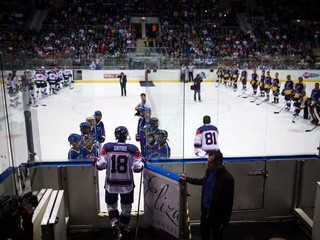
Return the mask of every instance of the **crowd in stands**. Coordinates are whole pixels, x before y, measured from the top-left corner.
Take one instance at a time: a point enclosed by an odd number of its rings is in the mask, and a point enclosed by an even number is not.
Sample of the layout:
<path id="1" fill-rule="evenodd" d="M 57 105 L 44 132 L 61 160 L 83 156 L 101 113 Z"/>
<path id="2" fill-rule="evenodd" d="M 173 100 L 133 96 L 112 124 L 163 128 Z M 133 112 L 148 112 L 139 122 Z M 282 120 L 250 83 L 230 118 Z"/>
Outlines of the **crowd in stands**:
<path id="1" fill-rule="evenodd" d="M 27 57 L 40 59 L 67 58 L 75 59 L 78 64 L 85 60 L 90 62 L 94 59 L 125 58 L 128 52 L 134 51 L 136 44 L 136 36 L 130 32 L 130 16 L 134 14 L 160 15 L 160 35 L 148 39 L 148 46 L 156 47 L 158 53 L 171 58 L 191 58 L 212 59 L 221 58 L 234 60 L 257 59 L 271 60 L 285 58 L 301 59 L 304 66 L 298 67 L 309 67 L 308 63 L 313 60 L 313 49 L 318 47 L 318 40 L 320 36 L 319 24 L 317 15 L 302 9 L 300 5 L 295 8 L 293 4 L 289 5 L 287 0 L 264 3 L 260 1 L 254 11 L 246 11 L 252 31 L 248 32 L 243 31 L 239 26 L 237 15 L 241 9 L 231 7 L 223 10 L 209 1 L 187 0 L 155 1 L 151 0 L 123 1 L 108 1 L 108 5 L 102 1 L 87 1 L 83 0 L 73 1 L 64 1 L 62 6 L 58 7 L 48 3 L 42 5 L 46 5 L 48 10 L 48 16 L 40 31 L 25 28 L 11 28 L 12 24 L 17 24 L 16 17 L 26 19 L 33 11 L 25 7 L 24 1 L 14 0 L 18 8 L 11 8 L 0 14 L 0 23 L 7 30 L 0 33 L 0 46 L 1 52 L 16 56 L 20 54 Z M 310 9 L 307 5 L 303 9 Z M 298 16 L 302 21 L 298 22 Z"/>

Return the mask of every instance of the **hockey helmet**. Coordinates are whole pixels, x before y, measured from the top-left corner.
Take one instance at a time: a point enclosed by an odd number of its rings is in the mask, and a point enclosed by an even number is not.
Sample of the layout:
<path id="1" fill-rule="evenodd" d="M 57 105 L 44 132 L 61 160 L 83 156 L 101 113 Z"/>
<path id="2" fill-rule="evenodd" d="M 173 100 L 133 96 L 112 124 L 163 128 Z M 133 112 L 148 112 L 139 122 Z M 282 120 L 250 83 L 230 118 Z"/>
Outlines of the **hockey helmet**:
<path id="1" fill-rule="evenodd" d="M 68 138 L 68 142 L 72 145 L 74 145 L 81 141 L 81 135 L 75 133 L 71 133 L 73 134 L 70 134 Z"/>
<path id="2" fill-rule="evenodd" d="M 117 127 L 116 127 L 114 132 L 116 140 L 123 141 L 125 141 L 127 139 L 128 135 L 129 135 L 128 130 L 125 126 L 119 126 Z"/>
<path id="3" fill-rule="evenodd" d="M 102 115 L 101 111 L 97 110 L 96 110 L 94 114 L 95 117 L 102 117 Z"/>
<path id="4" fill-rule="evenodd" d="M 151 127 L 154 128 L 158 128 L 159 124 L 159 119 L 155 117 L 151 117 L 149 121 Z"/>
<path id="5" fill-rule="evenodd" d="M 159 142 L 163 142 L 167 140 L 168 136 L 168 132 L 165 130 L 161 130 L 156 134 L 157 136 L 157 138 Z"/>
<path id="6" fill-rule="evenodd" d="M 90 124 L 87 122 L 82 122 L 81 124 L 80 122 L 79 128 L 80 126 L 80 131 L 84 130 L 86 128 L 90 128 Z"/>

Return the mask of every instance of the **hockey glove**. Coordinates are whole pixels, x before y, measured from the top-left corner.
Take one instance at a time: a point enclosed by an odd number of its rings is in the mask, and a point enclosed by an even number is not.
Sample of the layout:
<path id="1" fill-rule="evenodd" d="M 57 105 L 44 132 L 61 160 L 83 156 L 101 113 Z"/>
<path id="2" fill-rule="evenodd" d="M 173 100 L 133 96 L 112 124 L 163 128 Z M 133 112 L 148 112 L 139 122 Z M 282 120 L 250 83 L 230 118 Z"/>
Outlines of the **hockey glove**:
<path id="1" fill-rule="evenodd" d="M 103 143 L 105 141 L 105 137 L 103 136 L 99 136 L 98 138 L 98 142 L 101 143 Z"/>
<path id="2" fill-rule="evenodd" d="M 95 166 L 98 160 L 98 158 L 97 157 L 93 157 L 92 160 L 92 164 Z"/>

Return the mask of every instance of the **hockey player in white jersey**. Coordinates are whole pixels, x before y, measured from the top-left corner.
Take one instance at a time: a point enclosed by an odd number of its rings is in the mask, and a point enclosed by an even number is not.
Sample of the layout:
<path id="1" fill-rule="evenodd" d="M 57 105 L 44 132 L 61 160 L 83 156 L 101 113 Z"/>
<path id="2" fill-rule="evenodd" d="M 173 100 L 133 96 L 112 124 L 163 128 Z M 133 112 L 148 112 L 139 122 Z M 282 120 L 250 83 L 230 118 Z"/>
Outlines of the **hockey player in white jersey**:
<path id="1" fill-rule="evenodd" d="M 59 82 L 58 70 L 55 68 L 47 72 L 48 79 L 47 80 L 49 84 L 49 93 L 57 94 L 57 93 Z"/>
<path id="2" fill-rule="evenodd" d="M 23 87 L 22 91 L 27 91 L 27 99 L 26 99 L 29 105 L 34 104 L 35 104 L 35 89 L 34 80 L 32 75 L 30 71 L 31 70 L 25 70 L 23 75 L 21 78 L 22 83 Z"/>
<path id="3" fill-rule="evenodd" d="M 203 117 L 203 126 L 199 127 L 196 131 L 196 133 L 194 141 L 194 149 L 195 155 L 199 156 L 203 156 L 207 155 L 210 151 L 216 150 L 220 150 L 219 142 L 218 140 L 219 132 L 216 126 L 211 125 L 211 120 L 210 116 L 207 115 Z"/>
<path id="4" fill-rule="evenodd" d="M 64 84 L 63 82 L 64 86 L 68 86 L 71 89 L 73 89 L 73 81 L 71 71 L 68 67 L 67 69 L 67 65 L 66 67 L 65 65 L 62 71 L 63 78 Z"/>
<path id="5" fill-rule="evenodd" d="M 97 170 L 101 170 L 106 169 L 105 190 L 105 199 L 107 206 L 110 221 L 115 239 L 120 239 L 128 237 L 130 234 L 129 221 L 130 223 L 130 215 L 134 198 L 134 181 L 133 172 L 141 172 L 144 166 L 143 159 L 139 150 L 135 145 L 126 143 L 126 141 L 129 135 L 127 127 L 120 126 L 115 129 L 115 137 L 118 142 L 109 142 L 104 145 L 101 152 L 100 157 L 96 163 Z M 120 193 L 121 213 L 119 215 L 118 204 L 118 196 Z"/>
<path id="6" fill-rule="evenodd" d="M 13 70 L 12 73 L 9 74 L 7 78 L 7 89 L 10 99 L 10 106 L 13 107 L 17 107 L 17 105 L 21 102 L 18 102 L 19 95 L 19 83 L 18 78 L 16 74 L 16 70 Z"/>
<path id="7" fill-rule="evenodd" d="M 34 77 L 36 86 L 36 98 L 40 98 L 47 95 L 47 78 L 48 78 L 45 70 L 44 67 L 40 67 L 42 68 L 36 70 Z"/>

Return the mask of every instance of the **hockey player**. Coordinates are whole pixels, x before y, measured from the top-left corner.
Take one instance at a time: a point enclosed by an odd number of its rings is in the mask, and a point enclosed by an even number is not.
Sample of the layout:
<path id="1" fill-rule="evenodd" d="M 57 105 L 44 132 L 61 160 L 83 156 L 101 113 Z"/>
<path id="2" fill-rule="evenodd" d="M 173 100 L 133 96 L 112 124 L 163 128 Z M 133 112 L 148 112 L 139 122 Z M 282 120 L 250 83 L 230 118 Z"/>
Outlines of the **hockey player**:
<path id="1" fill-rule="evenodd" d="M 210 116 L 207 115 L 203 117 L 203 126 L 199 127 L 196 131 L 195 139 L 194 140 L 194 152 L 196 156 L 203 155 L 205 155 L 211 151 L 220 149 L 218 138 L 219 134 L 219 132 L 216 126 L 210 124 L 211 120 Z"/>
<path id="2" fill-rule="evenodd" d="M 251 74 L 251 79 L 250 84 L 252 85 L 253 91 L 253 95 L 256 95 L 257 93 L 258 85 L 258 81 L 259 77 L 257 73 L 256 74 L 256 69 L 254 69 L 252 75 Z"/>
<path id="3" fill-rule="evenodd" d="M 78 134 L 73 133 L 69 135 L 68 140 L 71 146 L 71 147 L 68 153 L 68 159 L 81 159 L 83 158 L 81 153 L 80 151 L 80 147 L 82 139 L 82 137 Z"/>
<path id="4" fill-rule="evenodd" d="M 57 78 L 57 91 L 61 90 L 64 86 L 63 73 L 63 72 L 60 66 L 57 66 L 56 70 Z"/>
<path id="5" fill-rule="evenodd" d="M 151 113 L 151 109 L 150 109 L 146 107 L 141 107 L 138 112 L 140 113 L 140 117 L 138 121 L 136 137 L 136 141 L 140 142 L 140 150 L 142 154 L 142 156 L 146 157 L 146 149 L 147 141 L 145 133 L 145 127 L 149 122 Z"/>
<path id="6" fill-rule="evenodd" d="M 224 84 L 226 88 L 228 84 L 229 86 L 230 76 L 230 67 L 229 69 L 226 65 L 223 70 L 224 71 L 223 74 Z"/>
<path id="7" fill-rule="evenodd" d="M 281 94 L 283 95 L 287 105 L 285 109 L 290 111 L 291 105 L 292 96 L 294 88 L 294 83 L 292 79 L 291 80 L 291 75 L 287 75 L 287 79 L 284 85 L 284 87 Z"/>
<path id="8" fill-rule="evenodd" d="M 97 170 L 101 170 L 106 169 L 105 188 L 105 199 L 107 206 L 110 221 L 115 239 L 120 239 L 123 237 L 129 237 L 130 233 L 129 223 L 133 200 L 134 200 L 134 181 L 133 172 L 142 172 L 144 165 L 143 159 L 139 150 L 135 145 L 126 143 L 126 141 L 129 135 L 127 128 L 123 126 L 119 126 L 114 130 L 115 137 L 118 142 L 111 142 L 104 144 L 101 152 L 101 156 L 96 163 Z M 118 206 L 118 197 L 120 194 L 121 214 L 119 213 Z"/>
<path id="9" fill-rule="evenodd" d="M 231 75 L 231 79 L 233 86 L 233 90 L 236 91 L 237 89 L 237 84 L 239 76 L 239 70 L 237 66 L 234 66 L 232 69 Z"/>
<path id="10" fill-rule="evenodd" d="M 7 89 L 10 99 L 10 106 L 13 107 L 17 107 L 20 102 L 18 101 L 19 97 L 19 84 L 18 79 L 16 74 L 16 70 L 13 70 L 11 74 L 10 72 L 7 78 Z"/>
<path id="11" fill-rule="evenodd" d="M 161 130 L 157 127 L 159 127 L 159 122 L 158 118 L 154 117 L 151 117 L 149 121 L 149 122 L 146 123 L 143 129 L 143 133 L 146 139 L 146 141 L 145 152 L 141 155 L 145 158 L 148 159 L 151 154 L 153 153 L 153 149 L 155 145 L 155 144 L 158 140 L 157 137 L 157 133 Z"/>
<path id="12" fill-rule="evenodd" d="M 279 75 L 277 71 L 275 74 L 275 78 L 272 80 L 271 87 L 274 99 L 272 103 L 277 104 L 279 103 L 280 88 L 280 84 Z"/>
<path id="13" fill-rule="evenodd" d="M 223 67 L 221 66 L 220 65 L 217 69 L 216 73 L 217 75 L 217 81 L 215 81 L 219 84 L 222 83 L 223 79 Z"/>
<path id="14" fill-rule="evenodd" d="M 242 84 L 242 90 L 245 91 L 246 91 L 247 87 L 247 72 L 245 68 L 241 73 L 240 79 Z"/>
<path id="15" fill-rule="evenodd" d="M 98 143 L 98 148 L 100 152 L 102 145 L 102 144 L 105 140 L 105 129 L 104 124 L 101 119 L 102 119 L 102 115 L 101 111 L 97 110 L 94 114 L 95 122 L 95 138 Z"/>
<path id="16" fill-rule="evenodd" d="M 73 89 L 73 82 L 72 77 L 71 70 L 65 65 L 62 71 L 62 73 L 64 84 L 63 82 L 64 86 L 69 86 L 70 89 Z"/>
<path id="17" fill-rule="evenodd" d="M 90 124 L 87 122 L 82 122 L 81 124 L 80 122 L 80 126 L 79 124 L 82 139 L 81 144 L 80 146 L 84 146 L 85 145 L 83 137 L 86 135 L 89 135 L 90 133 Z"/>
<path id="18" fill-rule="evenodd" d="M 262 70 L 262 72 L 258 85 L 259 83 L 260 93 L 260 97 L 265 97 L 265 76 L 266 78 L 265 74 L 265 70 Z"/>
<path id="19" fill-rule="evenodd" d="M 47 72 L 47 78 L 48 76 L 47 80 L 49 84 L 49 93 L 57 94 L 59 82 L 58 72 L 57 68 L 55 68 Z"/>
<path id="20" fill-rule="evenodd" d="M 306 86 L 303 82 L 303 78 L 301 76 L 298 78 L 298 82 L 294 84 L 294 90 L 292 99 L 295 103 L 296 102 L 300 100 L 302 96 L 302 92 L 306 90 Z"/>
<path id="21" fill-rule="evenodd" d="M 152 149 L 153 151 L 153 153 L 149 155 L 149 159 L 166 159 L 170 157 L 171 155 L 171 150 L 167 142 L 168 134 L 166 130 L 159 130 L 156 135 L 157 141 Z"/>
<path id="22" fill-rule="evenodd" d="M 315 83 L 315 87 L 314 88 L 311 92 L 310 99 L 309 113 L 311 117 L 311 123 L 318 125 L 320 120 L 320 90 L 319 83 Z"/>
<path id="23" fill-rule="evenodd" d="M 308 110 L 306 106 L 307 104 L 308 98 L 305 91 L 303 90 L 301 93 L 300 99 L 299 97 L 296 101 L 294 101 L 293 105 L 295 108 L 293 116 L 298 116 L 301 110 L 303 110 L 303 117 L 304 119 L 308 119 Z"/>
<path id="24" fill-rule="evenodd" d="M 90 134 L 86 135 L 83 136 L 84 147 L 83 145 L 80 149 L 80 152 L 82 156 L 83 159 L 94 159 L 98 157 L 99 156 L 98 149 L 94 143 L 95 142 L 94 135 Z"/>
<path id="25" fill-rule="evenodd" d="M 28 102 L 30 106 L 33 102 L 35 105 L 35 87 L 34 80 L 30 71 L 31 70 L 26 70 L 24 73 L 24 79 L 26 86 L 26 87 L 28 91 L 28 98 L 29 96 Z"/>
<path id="26" fill-rule="evenodd" d="M 94 139 L 96 139 L 96 127 L 95 118 L 94 116 L 90 116 L 86 118 L 86 122 L 89 124 L 89 128 L 90 134 L 94 136 Z"/>
<path id="27" fill-rule="evenodd" d="M 46 82 L 48 78 L 45 69 L 44 71 L 44 67 L 40 67 L 42 68 L 36 70 L 35 73 L 34 77 L 36 86 L 36 98 L 39 99 L 39 98 L 47 95 L 47 82 Z"/>
<path id="28" fill-rule="evenodd" d="M 265 79 L 264 84 L 265 82 L 264 87 L 264 88 L 266 95 L 266 101 L 269 101 L 270 97 L 270 90 L 272 82 L 272 79 L 270 75 L 270 71 L 268 71 L 267 70 Z"/>

